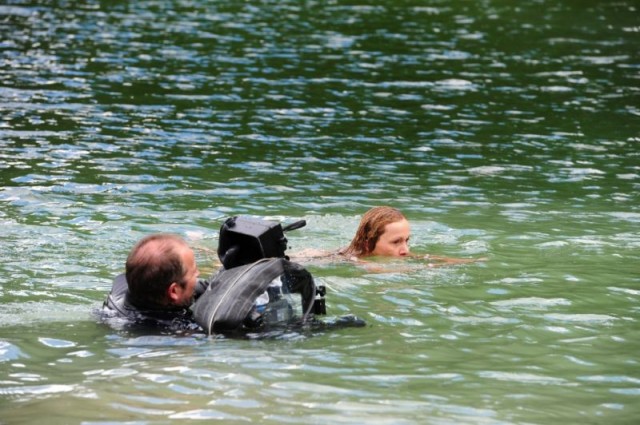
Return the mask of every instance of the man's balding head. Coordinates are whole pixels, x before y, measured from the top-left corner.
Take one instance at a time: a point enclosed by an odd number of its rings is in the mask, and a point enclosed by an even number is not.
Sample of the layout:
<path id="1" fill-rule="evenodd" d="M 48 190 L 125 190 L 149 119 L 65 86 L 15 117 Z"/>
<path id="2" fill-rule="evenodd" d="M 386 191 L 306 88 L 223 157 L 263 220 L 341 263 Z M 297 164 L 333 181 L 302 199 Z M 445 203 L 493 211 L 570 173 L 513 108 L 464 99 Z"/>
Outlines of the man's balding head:
<path id="1" fill-rule="evenodd" d="M 189 265 L 184 264 L 185 252 L 192 252 L 184 240 L 178 236 L 169 234 L 153 234 L 142 239 L 133 248 L 126 261 L 126 277 L 129 289 L 130 302 L 138 308 L 147 309 L 161 308 L 172 304 L 168 292 L 171 285 L 175 283 L 182 287 L 186 285 L 187 273 Z"/>

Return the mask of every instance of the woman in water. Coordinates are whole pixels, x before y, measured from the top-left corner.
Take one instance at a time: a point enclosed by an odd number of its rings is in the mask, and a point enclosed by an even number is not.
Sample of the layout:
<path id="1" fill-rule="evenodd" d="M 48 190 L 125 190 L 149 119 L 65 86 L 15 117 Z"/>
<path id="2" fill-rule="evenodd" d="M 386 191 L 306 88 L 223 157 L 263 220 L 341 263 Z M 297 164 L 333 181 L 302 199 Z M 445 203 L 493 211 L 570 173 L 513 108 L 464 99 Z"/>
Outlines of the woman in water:
<path id="1" fill-rule="evenodd" d="M 409 244 L 410 234 L 410 225 L 407 219 L 398 209 L 387 206 L 379 206 L 370 209 L 363 215 L 355 235 L 351 242 L 347 247 L 340 249 L 337 253 L 329 254 L 311 250 L 306 250 L 292 256 L 295 261 L 300 261 L 339 256 L 352 261 L 363 262 L 362 258 L 371 257 L 403 257 L 429 260 L 428 267 L 447 264 L 458 264 L 479 261 L 475 259 L 463 259 L 426 255 L 415 255 L 410 252 Z"/>
<path id="2" fill-rule="evenodd" d="M 339 254 L 348 257 L 353 257 L 360 258 L 370 256 L 403 257 L 410 254 L 408 242 L 410 237 L 410 226 L 408 221 L 400 211 L 394 208 L 386 206 L 381 206 L 372 208 L 363 215 L 356 233 L 349 246 L 340 250 Z"/>

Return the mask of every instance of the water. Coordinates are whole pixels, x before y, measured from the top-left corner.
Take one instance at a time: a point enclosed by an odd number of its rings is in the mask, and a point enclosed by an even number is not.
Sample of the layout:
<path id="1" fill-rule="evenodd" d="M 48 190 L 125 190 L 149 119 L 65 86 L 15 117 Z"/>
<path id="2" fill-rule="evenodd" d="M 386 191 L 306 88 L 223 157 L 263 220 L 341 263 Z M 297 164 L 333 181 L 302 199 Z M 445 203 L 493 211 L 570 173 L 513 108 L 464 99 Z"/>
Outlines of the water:
<path id="1" fill-rule="evenodd" d="M 638 268 L 640 208 L 638 7 L 633 1 L 381 1 L 365 3 L 338 1 L 234 1 L 40 2 L 8 0 L 0 8 L 0 423 L 176 423 L 186 419 L 240 423 L 373 423 L 378 424 L 635 423 L 640 415 L 640 276 Z M 304 217 L 309 225 L 289 235 L 292 251 L 309 247 L 331 249 L 347 245 L 364 210 L 389 203 L 402 209 L 413 224 L 412 250 L 459 257 L 489 257 L 487 262 L 454 267 L 373 274 L 346 264 L 309 266 L 318 281 L 328 286 L 327 305 L 330 315 L 355 314 L 367 321 L 367 328 L 288 334 L 268 339 L 232 340 L 193 335 L 133 334 L 98 324 L 90 312 L 101 304 L 134 241 L 153 231 L 181 233 L 195 249 L 202 273 L 211 272 L 219 225 L 229 215 L 248 214 L 291 222 Z"/>

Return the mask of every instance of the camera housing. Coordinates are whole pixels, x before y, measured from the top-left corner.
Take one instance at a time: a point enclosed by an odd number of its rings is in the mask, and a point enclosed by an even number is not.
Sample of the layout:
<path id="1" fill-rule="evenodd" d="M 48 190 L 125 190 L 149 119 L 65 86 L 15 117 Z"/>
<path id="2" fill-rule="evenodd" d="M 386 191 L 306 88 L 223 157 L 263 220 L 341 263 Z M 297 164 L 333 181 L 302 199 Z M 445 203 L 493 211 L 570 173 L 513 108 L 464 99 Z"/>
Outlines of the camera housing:
<path id="1" fill-rule="evenodd" d="M 284 227 L 278 222 L 242 216 L 235 216 L 227 219 L 221 227 L 220 232 L 218 250 L 218 256 L 225 270 L 228 270 L 254 263 L 265 258 L 281 258 L 289 260 L 285 253 L 288 242 L 284 234 L 287 231 L 297 229 L 306 225 L 306 221 L 302 220 L 290 224 Z M 304 314 L 312 313 L 316 315 L 326 315 L 325 299 L 326 289 L 323 284 L 316 286 L 311 275 L 303 268 L 289 263 L 281 277 L 281 284 L 288 288 L 286 292 L 290 293 L 292 288 L 304 282 L 310 282 L 312 289 L 310 309 Z M 246 318 L 257 323 L 263 319 L 260 314 L 253 318 Z M 300 292 L 299 289 L 292 292 Z"/>

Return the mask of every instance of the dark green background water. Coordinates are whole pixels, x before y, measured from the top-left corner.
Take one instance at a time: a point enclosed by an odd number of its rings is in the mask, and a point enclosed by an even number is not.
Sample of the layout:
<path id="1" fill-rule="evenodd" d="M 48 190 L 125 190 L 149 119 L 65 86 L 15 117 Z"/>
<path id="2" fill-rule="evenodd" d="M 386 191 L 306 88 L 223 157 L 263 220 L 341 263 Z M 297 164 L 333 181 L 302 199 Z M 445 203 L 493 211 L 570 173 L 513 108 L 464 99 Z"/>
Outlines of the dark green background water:
<path id="1" fill-rule="evenodd" d="M 0 9 L 0 423 L 177 423 L 187 419 L 239 423 L 499 424 L 635 423 L 640 416 L 640 154 L 640 14 L 635 1 L 186 1 L 8 1 Z M 352 313 L 365 319 L 369 327 L 267 340 L 219 340 L 201 336 L 137 335 L 103 326 L 90 314 L 102 301 L 134 241 L 153 231 L 181 233 L 195 247 L 202 272 L 211 272 L 219 225 L 229 215 L 246 214 L 288 221 L 306 218 L 308 226 L 289 235 L 292 251 L 310 247 L 334 250 L 348 243 L 363 212 L 380 203 L 401 208 L 413 224 L 413 251 L 462 257 L 489 257 L 485 263 L 389 274 L 369 274 L 351 265 L 310 266 L 317 280 L 329 287 L 328 308 L 332 315 Z"/>

